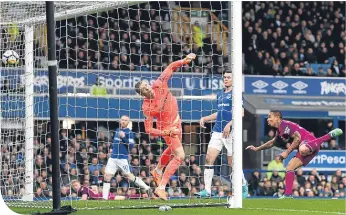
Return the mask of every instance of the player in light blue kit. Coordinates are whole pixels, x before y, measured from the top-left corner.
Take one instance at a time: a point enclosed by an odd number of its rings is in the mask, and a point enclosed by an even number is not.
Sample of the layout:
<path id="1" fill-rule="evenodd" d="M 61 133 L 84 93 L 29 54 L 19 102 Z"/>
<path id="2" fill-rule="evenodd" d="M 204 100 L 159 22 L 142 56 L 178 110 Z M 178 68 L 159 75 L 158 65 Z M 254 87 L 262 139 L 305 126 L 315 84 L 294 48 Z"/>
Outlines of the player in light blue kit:
<path id="1" fill-rule="evenodd" d="M 120 126 L 116 131 L 114 137 L 111 156 L 108 160 L 105 170 L 105 174 L 103 188 L 103 198 L 108 199 L 110 187 L 110 181 L 112 177 L 118 169 L 123 173 L 124 177 L 128 178 L 138 186 L 146 191 L 147 191 L 151 188 L 143 182 L 139 177 L 135 177 L 130 171 L 128 160 L 128 156 L 130 152 L 134 145 L 134 135 L 132 131 L 128 127 L 129 121 L 129 117 L 125 115 L 121 117 Z"/>
<path id="2" fill-rule="evenodd" d="M 208 116 L 200 118 L 200 123 L 201 127 L 205 128 L 205 122 L 216 120 L 210 142 L 209 143 L 207 152 L 205 165 L 204 176 L 205 189 L 194 194 L 201 197 L 209 197 L 212 195 L 211 191 L 211 187 L 212 181 L 214 174 L 214 163 L 224 145 L 227 150 L 229 168 L 232 166 L 232 137 L 231 133 L 232 119 L 232 72 L 225 72 L 223 75 L 223 79 L 225 88 L 217 94 L 217 102 L 218 108 L 217 112 Z M 247 182 L 243 174 L 243 198 L 246 198 L 248 195 L 248 191 Z M 244 115 L 244 107 L 243 109 L 243 117 Z"/>

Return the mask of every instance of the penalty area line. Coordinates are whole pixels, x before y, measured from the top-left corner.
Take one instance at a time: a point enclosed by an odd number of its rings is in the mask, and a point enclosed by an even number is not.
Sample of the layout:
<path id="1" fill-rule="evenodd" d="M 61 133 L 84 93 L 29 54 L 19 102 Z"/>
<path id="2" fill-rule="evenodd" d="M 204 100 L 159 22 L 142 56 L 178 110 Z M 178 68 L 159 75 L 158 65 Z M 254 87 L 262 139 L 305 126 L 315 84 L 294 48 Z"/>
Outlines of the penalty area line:
<path id="1" fill-rule="evenodd" d="M 244 208 L 242 209 L 249 210 L 261 210 L 270 211 L 287 212 L 302 212 L 311 213 L 328 214 L 345 215 L 345 213 L 343 212 L 338 212 L 322 211 L 317 211 L 307 210 L 291 209 L 284 209 L 268 208 Z"/>

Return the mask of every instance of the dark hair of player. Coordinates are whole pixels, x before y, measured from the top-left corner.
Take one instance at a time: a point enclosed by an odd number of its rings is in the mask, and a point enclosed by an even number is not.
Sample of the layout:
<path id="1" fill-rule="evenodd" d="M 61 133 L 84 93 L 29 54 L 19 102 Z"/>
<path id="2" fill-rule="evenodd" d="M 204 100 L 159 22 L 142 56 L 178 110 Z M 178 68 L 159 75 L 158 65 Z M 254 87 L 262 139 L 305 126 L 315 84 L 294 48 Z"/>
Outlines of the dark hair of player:
<path id="1" fill-rule="evenodd" d="M 281 119 L 282 119 L 282 115 L 281 111 L 277 110 L 272 110 L 269 112 L 280 118 Z"/>
<path id="2" fill-rule="evenodd" d="M 135 84 L 135 89 L 136 93 L 140 94 L 140 90 L 141 92 L 140 87 L 140 86 L 142 83 L 142 81 L 140 81 Z"/>
<path id="3" fill-rule="evenodd" d="M 231 73 L 233 72 L 229 70 L 225 70 L 222 74 L 223 77 L 226 73 Z"/>

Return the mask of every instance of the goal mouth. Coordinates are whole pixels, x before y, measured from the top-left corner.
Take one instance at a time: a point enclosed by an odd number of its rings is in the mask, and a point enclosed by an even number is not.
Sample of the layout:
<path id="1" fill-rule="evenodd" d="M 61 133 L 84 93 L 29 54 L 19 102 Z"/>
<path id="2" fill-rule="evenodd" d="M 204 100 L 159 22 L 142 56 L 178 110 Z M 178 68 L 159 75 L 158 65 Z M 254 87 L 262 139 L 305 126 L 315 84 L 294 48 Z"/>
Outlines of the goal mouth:
<path id="1" fill-rule="evenodd" d="M 204 131 L 199 125 L 201 117 L 209 115 L 217 110 L 217 95 L 224 87 L 222 73 L 231 70 L 231 13 L 229 4 L 224 2 L 147 2 L 138 1 L 86 2 L 55 2 L 55 42 L 58 68 L 57 81 L 58 122 L 51 121 L 50 85 L 49 68 L 55 65 L 55 61 L 48 61 L 47 28 L 44 2 L 0 2 L 0 54 L 9 49 L 19 53 L 19 63 L 16 67 L 0 66 L 0 81 L 5 84 L 0 93 L 1 122 L 0 129 L 3 141 L 1 147 L 1 158 L 0 191 L 6 204 L 13 209 L 20 208 L 34 208 L 51 209 L 53 205 L 53 175 L 53 158 L 59 156 L 61 192 L 59 196 L 62 206 L 70 205 L 79 210 L 122 209 L 151 209 L 166 206 L 176 208 L 230 206 L 229 193 L 235 193 L 230 178 L 232 169 L 228 166 L 226 149 L 222 150 L 214 166 L 215 172 L 212 184 L 212 198 L 198 198 L 193 195 L 206 188 L 203 174 L 212 124 Z M 157 164 L 163 151 L 167 148 L 164 138 L 157 138 L 146 133 L 142 108 L 143 99 L 135 92 L 135 85 L 138 81 L 145 80 L 152 84 L 172 62 L 180 60 L 189 53 L 197 53 L 195 61 L 176 70 L 168 82 L 171 94 L 176 98 L 183 129 L 183 142 L 186 158 L 165 189 L 169 195 L 168 202 L 149 198 L 132 180 L 126 178 L 121 170 L 125 166 L 118 167 L 111 179 L 109 192 L 123 200 L 102 200 L 107 162 L 113 151 L 117 132 L 123 116 L 127 116 L 131 119 L 127 128 L 135 135 L 133 148 L 127 148 L 126 158 L 134 175 L 150 187 L 150 194 L 156 188 L 150 172 Z M 59 123 L 60 155 L 53 155 L 52 123 Z M 76 180 L 99 196 L 94 197 L 72 187 L 72 182 Z"/>

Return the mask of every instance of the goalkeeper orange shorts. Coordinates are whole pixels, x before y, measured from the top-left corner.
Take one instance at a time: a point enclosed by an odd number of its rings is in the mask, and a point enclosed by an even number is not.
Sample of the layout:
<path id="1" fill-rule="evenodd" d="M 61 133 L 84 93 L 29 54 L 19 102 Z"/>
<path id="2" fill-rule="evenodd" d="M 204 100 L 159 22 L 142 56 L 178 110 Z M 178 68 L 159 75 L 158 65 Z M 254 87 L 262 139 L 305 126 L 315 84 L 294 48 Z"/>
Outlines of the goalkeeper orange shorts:
<path id="1" fill-rule="evenodd" d="M 175 150 L 175 149 L 180 147 L 181 145 L 182 147 L 182 129 L 180 125 L 179 131 L 180 129 L 180 134 L 178 134 L 178 135 L 174 137 L 166 136 L 162 137 L 164 138 L 165 142 L 167 145 L 171 150 Z"/>

